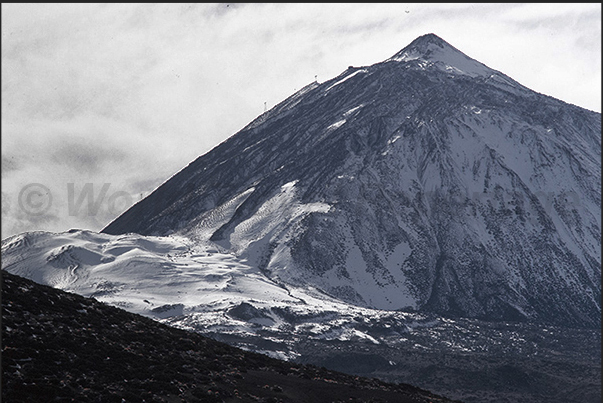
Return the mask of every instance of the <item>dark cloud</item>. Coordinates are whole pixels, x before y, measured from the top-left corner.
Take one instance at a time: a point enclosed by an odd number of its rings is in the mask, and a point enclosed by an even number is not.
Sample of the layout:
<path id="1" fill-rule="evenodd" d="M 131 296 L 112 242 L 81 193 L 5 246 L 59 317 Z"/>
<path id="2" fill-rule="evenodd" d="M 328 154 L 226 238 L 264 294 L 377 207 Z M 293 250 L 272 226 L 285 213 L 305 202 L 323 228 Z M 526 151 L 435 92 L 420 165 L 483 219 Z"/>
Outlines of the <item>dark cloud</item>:
<path id="1" fill-rule="evenodd" d="M 108 146 L 102 146 L 98 144 L 98 139 L 91 139 L 95 142 L 90 144 L 90 140 L 71 138 L 62 138 L 57 141 L 56 148 L 51 154 L 51 161 L 58 165 L 66 165 L 78 172 L 91 175 L 96 174 L 106 169 L 106 165 L 111 164 L 122 163 L 130 156 L 125 152 L 116 148 Z"/>
<path id="2" fill-rule="evenodd" d="M 19 165 L 17 161 L 17 157 L 13 156 L 6 155 L 2 155 L 1 166 L 1 173 L 2 177 L 9 174 L 10 172 L 15 171 L 18 169 Z"/>

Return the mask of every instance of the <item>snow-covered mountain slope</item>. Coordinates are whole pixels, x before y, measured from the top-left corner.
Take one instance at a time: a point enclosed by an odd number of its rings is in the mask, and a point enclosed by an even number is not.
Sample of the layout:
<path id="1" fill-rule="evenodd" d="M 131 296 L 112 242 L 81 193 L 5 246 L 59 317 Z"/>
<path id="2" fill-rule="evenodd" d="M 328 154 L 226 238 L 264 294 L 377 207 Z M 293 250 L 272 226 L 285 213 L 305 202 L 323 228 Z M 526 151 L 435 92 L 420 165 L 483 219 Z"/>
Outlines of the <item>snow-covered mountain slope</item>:
<path id="1" fill-rule="evenodd" d="M 502 345 L 500 341 L 476 342 L 475 338 L 505 338 L 505 332 L 479 336 L 479 322 L 446 318 L 414 312 L 392 311 L 364 308 L 336 300 L 316 289 L 278 286 L 254 267 L 230 253 L 218 250 L 212 243 L 199 244 L 179 236 L 156 237 L 133 234 L 111 235 L 81 230 L 72 230 L 64 233 L 32 232 L 13 236 L 2 241 L 2 269 L 37 282 L 88 297 L 183 328 L 223 338 L 261 337 L 280 346 L 280 350 L 261 350 L 260 343 L 252 348 L 281 358 L 291 359 L 299 355 L 296 350 L 302 340 L 359 341 L 380 345 L 398 346 L 402 344 L 408 349 L 448 349 L 466 353 L 489 352 L 499 354 L 528 348 L 537 350 L 539 346 L 526 344 L 521 338 Z M 501 328 L 510 328 L 521 333 L 522 326 L 503 324 Z M 534 327 L 529 331 L 546 332 L 547 327 Z"/>
<path id="2" fill-rule="evenodd" d="M 79 230 L 73 230 L 64 233 L 32 232 L 13 236 L 4 240 L 2 246 L 2 268 L 11 273 L 40 283 L 95 299 L 175 326 L 221 337 L 256 337 L 261 335 L 280 348 L 272 350 L 256 346 L 250 348 L 282 359 L 292 359 L 298 356 L 292 337 L 318 340 L 363 341 L 380 344 L 379 340 L 367 333 L 365 323 L 380 322 L 386 317 L 402 329 L 430 326 L 438 322 L 418 314 L 407 312 L 389 312 L 355 306 L 336 300 L 313 288 L 284 287 L 273 282 L 248 263 L 210 243 L 196 243 L 179 236 L 158 237 L 133 234 L 111 235 Z"/>
<path id="3" fill-rule="evenodd" d="M 601 274 L 600 234 L 601 178 L 601 115 L 534 92 L 465 55 L 431 33 L 421 37 L 388 60 L 368 67 L 351 67 L 328 82 L 310 84 L 183 169 L 102 230 L 107 234 L 180 235 L 197 242 L 212 241 L 259 270 L 276 284 L 300 287 L 314 287 L 348 304 L 386 310 L 406 308 L 492 320 L 529 320 L 573 326 L 600 326 Z"/>
<path id="4" fill-rule="evenodd" d="M 42 232 L 25 233 L 8 238 L 2 244 L 3 268 L 10 272 L 40 283 L 101 300 L 137 313 L 160 318 L 198 311 L 212 311 L 231 307 L 241 302 L 255 301 L 273 306 L 301 304 L 300 299 L 295 297 L 287 290 L 275 284 L 254 268 L 229 253 L 221 253 L 210 245 L 194 244 L 182 237 L 155 237 L 132 234 L 117 236 L 96 233 L 89 231 L 72 230 L 61 234 Z"/>
<path id="5" fill-rule="evenodd" d="M 73 230 L 64 233 L 32 232 L 13 236 L 4 240 L 2 246 L 2 268 L 13 274 L 50 286 L 96 299 L 133 312 L 159 319 L 169 318 L 189 327 L 194 323 L 197 330 L 241 334 L 254 333 L 254 328 L 260 325 L 278 332 L 281 327 L 289 328 L 288 318 L 310 317 L 305 327 L 319 326 L 322 330 L 330 327 L 322 319 L 352 321 L 353 317 L 361 316 L 372 317 L 381 313 L 340 302 L 312 288 L 283 287 L 270 280 L 255 267 L 210 243 L 196 243 L 179 236 L 157 237 L 132 234 L 115 236 L 80 230 Z M 399 314 L 411 320 L 412 314 Z M 359 337 L 363 335 L 350 329 L 351 333 Z"/>

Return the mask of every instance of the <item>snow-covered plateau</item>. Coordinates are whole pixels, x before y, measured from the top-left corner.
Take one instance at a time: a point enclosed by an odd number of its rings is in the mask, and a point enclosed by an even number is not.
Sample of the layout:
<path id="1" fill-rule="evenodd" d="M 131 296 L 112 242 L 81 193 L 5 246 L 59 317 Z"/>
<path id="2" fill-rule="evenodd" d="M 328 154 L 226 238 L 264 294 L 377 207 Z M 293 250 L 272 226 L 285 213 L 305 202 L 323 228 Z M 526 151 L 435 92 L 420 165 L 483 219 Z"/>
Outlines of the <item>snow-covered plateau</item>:
<path id="1" fill-rule="evenodd" d="M 232 333 L 253 333 L 257 325 L 278 331 L 282 327 L 290 331 L 287 317 L 306 317 L 310 319 L 300 327 L 320 338 L 327 337 L 322 330 L 334 331 L 323 319 L 336 319 L 340 321 L 351 318 L 378 315 L 377 311 L 346 304 L 311 288 L 286 287 L 270 280 L 254 266 L 210 242 L 204 244 L 179 236 L 158 237 L 129 234 L 116 236 L 82 230 L 72 230 L 61 234 L 42 232 L 25 233 L 4 239 L 2 246 L 3 269 L 36 282 L 99 300 L 135 313 L 160 319 L 171 318 L 169 322 L 187 324 L 194 322 L 197 330 Z M 407 314 L 400 314 L 401 318 L 413 319 Z M 352 330 L 356 336 L 370 338 Z"/>

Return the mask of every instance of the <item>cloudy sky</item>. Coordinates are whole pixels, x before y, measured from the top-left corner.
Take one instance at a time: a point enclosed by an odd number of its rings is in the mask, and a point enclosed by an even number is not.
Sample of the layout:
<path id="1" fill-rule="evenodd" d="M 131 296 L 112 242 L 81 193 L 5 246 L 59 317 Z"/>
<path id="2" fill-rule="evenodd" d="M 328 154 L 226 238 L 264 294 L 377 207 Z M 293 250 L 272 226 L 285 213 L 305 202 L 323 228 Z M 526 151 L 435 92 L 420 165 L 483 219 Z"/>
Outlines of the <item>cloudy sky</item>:
<path id="1" fill-rule="evenodd" d="M 264 111 L 264 103 L 270 108 L 316 78 L 321 82 L 334 77 L 350 66 L 370 65 L 387 59 L 420 35 L 433 32 L 469 56 L 508 75 L 532 89 L 582 107 L 601 113 L 601 3 L 504 4 L 500 3 L 404 4 L 2 4 L 2 237 L 29 230 L 64 231 L 74 227 L 98 231 L 127 208 L 186 165 L 238 131 Z"/>

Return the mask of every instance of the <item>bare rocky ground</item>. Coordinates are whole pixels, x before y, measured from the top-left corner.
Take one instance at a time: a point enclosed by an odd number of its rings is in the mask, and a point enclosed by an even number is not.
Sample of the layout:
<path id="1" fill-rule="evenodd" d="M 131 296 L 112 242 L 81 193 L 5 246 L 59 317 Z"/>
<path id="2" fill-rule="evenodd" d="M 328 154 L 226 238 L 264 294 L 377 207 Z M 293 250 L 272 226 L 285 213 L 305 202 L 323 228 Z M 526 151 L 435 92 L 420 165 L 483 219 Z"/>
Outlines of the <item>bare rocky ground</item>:
<path id="1" fill-rule="evenodd" d="M 406 382 L 441 395 L 468 403 L 516 403 L 601 403 L 601 330 L 549 326 L 520 322 L 489 322 L 472 319 L 447 319 L 425 315 L 419 326 L 405 331 L 392 320 L 367 320 L 359 329 L 373 336 L 373 339 L 339 340 L 327 340 L 302 334 L 293 334 L 287 339 L 280 335 L 280 339 L 268 332 L 261 332 L 256 337 L 213 333 L 210 337 L 244 348 L 259 351 L 295 351 L 294 363 L 309 363 L 330 369 L 360 376 L 377 378 L 389 382 Z"/>

